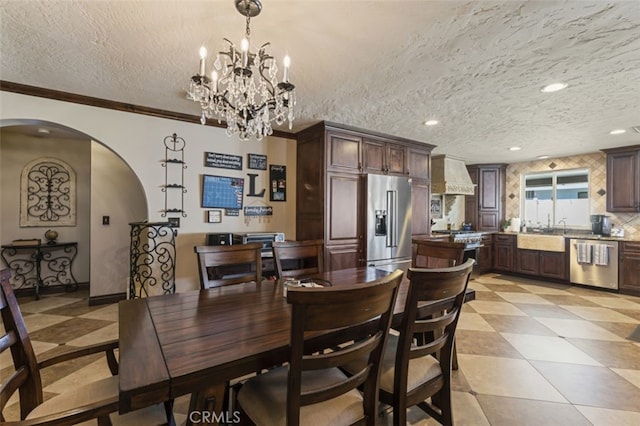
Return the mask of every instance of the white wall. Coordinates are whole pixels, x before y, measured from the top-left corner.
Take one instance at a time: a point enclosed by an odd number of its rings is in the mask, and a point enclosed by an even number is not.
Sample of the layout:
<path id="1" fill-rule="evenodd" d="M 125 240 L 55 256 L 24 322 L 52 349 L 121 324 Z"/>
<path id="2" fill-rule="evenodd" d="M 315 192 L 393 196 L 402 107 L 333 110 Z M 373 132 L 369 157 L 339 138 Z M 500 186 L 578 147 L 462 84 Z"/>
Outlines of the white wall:
<path id="1" fill-rule="evenodd" d="M 148 221 L 166 221 L 161 215 L 164 204 L 164 194 L 161 190 L 164 180 L 164 168 L 160 165 L 165 156 L 163 139 L 174 133 L 186 140 L 185 159 L 188 167 L 185 171 L 185 185 L 189 191 L 185 195 L 185 210 L 188 216 L 181 219 L 177 244 L 178 253 L 176 274 L 178 291 L 199 288 L 193 245 L 203 244 L 205 232 L 245 232 L 274 231 L 285 232 L 288 239 L 295 239 L 295 140 L 271 137 L 260 141 L 244 141 L 227 137 L 223 129 L 70 103 L 0 91 L 0 126 L 12 125 L 25 120 L 41 120 L 60 124 L 84 133 L 117 153 L 132 169 L 140 181 L 146 196 Z M 274 210 L 273 217 L 249 220 L 242 215 L 236 218 L 224 216 L 221 224 L 210 224 L 205 222 L 205 209 L 200 207 L 200 183 L 202 174 L 217 174 L 247 178 L 247 173 L 258 173 L 257 189 L 268 188 L 268 171 L 246 170 L 246 153 L 267 155 L 269 164 L 287 165 L 287 202 L 268 202 L 268 190 L 264 199 L 245 198 L 245 205 L 272 205 Z M 234 171 L 204 167 L 204 154 L 209 151 L 243 156 L 243 171 Z M 98 244 L 104 239 L 100 236 L 96 236 Z M 92 222 L 104 214 L 92 217 Z M 122 268 L 129 268 L 127 263 Z"/>

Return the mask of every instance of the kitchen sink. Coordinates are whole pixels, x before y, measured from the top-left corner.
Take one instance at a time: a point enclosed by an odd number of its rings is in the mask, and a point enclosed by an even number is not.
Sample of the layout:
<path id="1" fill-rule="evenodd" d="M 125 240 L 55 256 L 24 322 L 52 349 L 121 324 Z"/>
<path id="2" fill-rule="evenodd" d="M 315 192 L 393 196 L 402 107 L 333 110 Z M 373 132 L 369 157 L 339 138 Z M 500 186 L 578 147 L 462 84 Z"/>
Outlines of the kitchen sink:
<path id="1" fill-rule="evenodd" d="M 537 234 L 521 233 L 517 235 L 517 248 L 520 249 L 539 250 L 544 251 L 565 252 L 565 238 L 563 235 L 545 234 Z"/>

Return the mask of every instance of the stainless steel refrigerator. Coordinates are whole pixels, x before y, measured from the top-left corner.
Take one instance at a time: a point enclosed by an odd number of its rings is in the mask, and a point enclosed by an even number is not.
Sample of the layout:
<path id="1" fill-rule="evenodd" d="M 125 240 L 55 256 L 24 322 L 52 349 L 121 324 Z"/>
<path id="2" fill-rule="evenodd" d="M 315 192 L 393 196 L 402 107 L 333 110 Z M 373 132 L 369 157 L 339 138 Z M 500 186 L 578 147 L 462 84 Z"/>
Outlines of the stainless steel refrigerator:
<path id="1" fill-rule="evenodd" d="M 411 260 L 411 186 L 408 178 L 401 177 L 370 174 L 366 176 L 367 200 L 366 222 L 367 230 L 367 266 L 381 266 L 385 265 L 392 269 L 398 266 L 408 266 Z"/>

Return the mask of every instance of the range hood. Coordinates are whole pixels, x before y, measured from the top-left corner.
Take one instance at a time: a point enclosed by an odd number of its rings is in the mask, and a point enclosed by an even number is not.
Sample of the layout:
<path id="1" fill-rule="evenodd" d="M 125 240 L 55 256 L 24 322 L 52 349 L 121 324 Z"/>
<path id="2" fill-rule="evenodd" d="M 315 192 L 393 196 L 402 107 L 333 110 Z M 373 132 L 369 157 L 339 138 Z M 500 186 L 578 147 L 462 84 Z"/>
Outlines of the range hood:
<path id="1" fill-rule="evenodd" d="M 431 189 L 433 194 L 462 195 L 474 195 L 474 189 L 475 185 L 473 184 L 466 167 L 462 160 L 454 157 L 442 155 L 432 157 Z"/>

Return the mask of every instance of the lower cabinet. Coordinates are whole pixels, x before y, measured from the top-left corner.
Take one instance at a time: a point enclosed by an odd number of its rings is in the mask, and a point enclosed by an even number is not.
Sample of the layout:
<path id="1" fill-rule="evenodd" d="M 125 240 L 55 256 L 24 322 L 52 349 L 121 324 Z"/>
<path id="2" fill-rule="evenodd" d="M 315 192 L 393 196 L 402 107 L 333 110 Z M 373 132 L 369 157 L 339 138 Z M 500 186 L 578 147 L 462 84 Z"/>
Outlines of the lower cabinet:
<path id="1" fill-rule="evenodd" d="M 324 270 L 331 271 L 362 266 L 363 253 L 359 244 L 348 244 L 344 245 L 325 246 L 324 266 Z"/>
<path id="2" fill-rule="evenodd" d="M 619 265 L 619 289 L 621 293 L 636 295 L 640 296 L 640 242 L 623 242 L 620 244 Z"/>
<path id="3" fill-rule="evenodd" d="M 563 280 L 568 279 L 566 268 L 566 252 L 561 252 L 541 251 L 537 250 L 517 249 L 517 272 L 523 274 L 532 275 Z"/>
<path id="4" fill-rule="evenodd" d="M 517 259 L 516 272 L 524 274 L 534 275 L 538 275 L 539 269 L 539 251 L 535 250 L 521 249 L 517 249 Z"/>
<path id="5" fill-rule="evenodd" d="M 501 234 L 494 234 L 493 263 L 495 270 L 505 272 L 513 272 L 516 270 L 515 263 L 516 237 L 515 235 Z"/>
<path id="6" fill-rule="evenodd" d="M 490 271 L 493 267 L 493 238 L 492 234 L 482 235 L 482 247 L 478 251 L 478 256 L 476 260 L 477 264 L 477 269 L 479 273 L 484 273 Z"/>
<path id="7" fill-rule="evenodd" d="M 563 280 L 567 280 L 569 279 L 567 267 L 567 254 L 564 252 L 557 252 L 539 251 L 539 275 L 545 277 L 553 278 Z"/>

